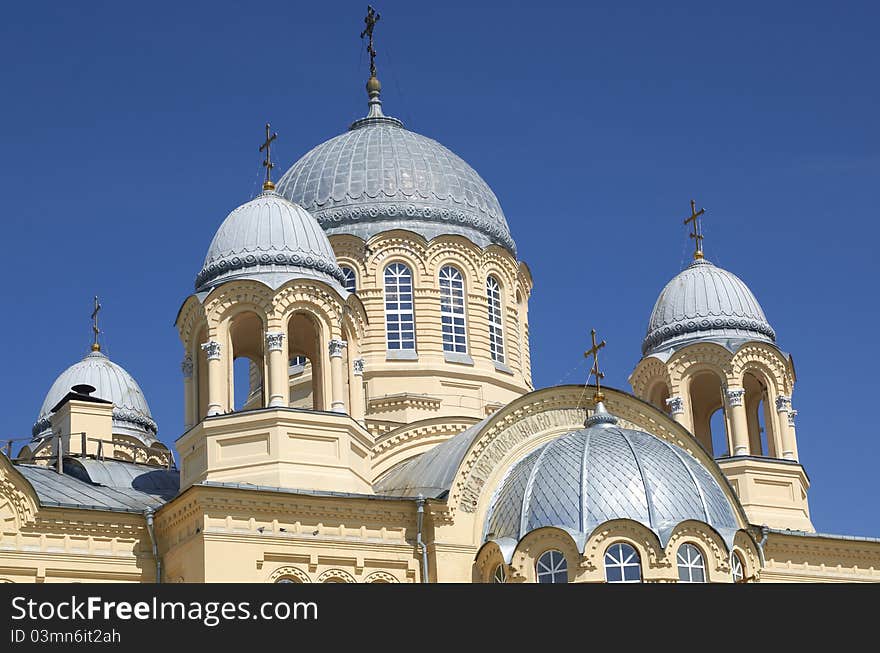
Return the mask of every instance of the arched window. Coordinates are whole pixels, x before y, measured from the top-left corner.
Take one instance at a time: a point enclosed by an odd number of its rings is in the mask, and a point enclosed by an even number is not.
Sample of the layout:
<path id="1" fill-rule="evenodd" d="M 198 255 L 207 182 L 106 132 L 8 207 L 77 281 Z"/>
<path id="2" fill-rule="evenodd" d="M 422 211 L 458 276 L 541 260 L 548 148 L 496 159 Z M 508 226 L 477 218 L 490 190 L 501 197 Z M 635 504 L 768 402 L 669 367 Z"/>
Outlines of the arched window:
<path id="1" fill-rule="evenodd" d="M 488 316 L 489 328 L 490 350 L 492 359 L 501 364 L 505 363 L 505 358 L 503 334 L 502 305 L 501 287 L 495 276 L 488 276 L 487 282 Z"/>
<path id="2" fill-rule="evenodd" d="M 276 584 L 285 583 L 295 583 L 299 584 L 303 581 L 291 576 L 282 576 L 275 581 Z"/>
<path id="3" fill-rule="evenodd" d="M 443 347 L 444 352 L 467 353 L 467 343 L 465 329 L 464 283 L 461 273 L 455 268 L 451 266 L 444 266 L 440 271 L 439 277 Z"/>
<path id="4" fill-rule="evenodd" d="M 537 581 L 540 583 L 568 583 L 567 563 L 564 555 L 559 550 L 548 550 L 539 557 L 536 566 Z"/>
<path id="5" fill-rule="evenodd" d="M 493 573 L 492 580 L 493 583 L 507 583 L 507 569 L 506 565 L 502 563 L 498 565 L 495 569 Z"/>
<path id="6" fill-rule="evenodd" d="M 344 280 L 343 287 L 348 291 L 352 293 L 356 293 L 356 278 L 355 273 L 353 269 L 347 266 L 341 266 L 341 269 L 344 276 Z"/>
<path id="7" fill-rule="evenodd" d="M 732 552 L 730 560 L 731 570 L 733 581 L 735 583 L 743 583 L 745 577 L 743 564 L 739 554 Z"/>
<path id="8" fill-rule="evenodd" d="M 699 549 L 695 546 L 691 544 L 684 544 L 678 549 L 677 556 L 679 582 L 696 583 L 701 583 L 705 582 L 705 566 L 703 556 Z"/>
<path id="9" fill-rule="evenodd" d="M 388 350 L 415 350 L 415 342 L 413 296 L 412 274 L 409 268 L 401 263 L 391 263 L 384 272 L 387 346 Z"/>
<path id="10" fill-rule="evenodd" d="M 606 551 L 604 560 L 606 581 L 610 583 L 627 582 L 633 583 L 641 581 L 641 574 L 640 559 L 637 552 L 631 545 L 624 543 L 617 543 L 611 545 Z"/>

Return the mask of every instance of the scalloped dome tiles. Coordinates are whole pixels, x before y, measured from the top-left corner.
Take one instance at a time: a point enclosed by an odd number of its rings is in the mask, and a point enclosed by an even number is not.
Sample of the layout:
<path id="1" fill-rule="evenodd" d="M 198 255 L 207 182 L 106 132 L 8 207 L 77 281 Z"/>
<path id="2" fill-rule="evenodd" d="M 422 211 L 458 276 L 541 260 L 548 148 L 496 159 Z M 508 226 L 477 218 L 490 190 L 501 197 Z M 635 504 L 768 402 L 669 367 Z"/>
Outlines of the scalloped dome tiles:
<path id="1" fill-rule="evenodd" d="M 444 233 L 461 234 L 482 247 L 494 242 L 516 254 L 516 247 L 497 197 L 479 174 L 457 155 L 436 141 L 406 129 L 399 120 L 372 113 L 369 117 L 356 121 L 348 131 L 315 147 L 290 168 L 278 182 L 278 192 L 310 212 L 328 234 L 348 233 L 367 239 L 379 232 L 397 228 L 411 230 L 429 239 Z"/>
<path id="2" fill-rule="evenodd" d="M 758 340 L 771 343 L 775 342 L 775 334 L 756 298 L 743 281 L 732 273 L 716 266 L 704 259 L 698 259 L 673 278 L 660 293 L 650 317 L 647 333 L 642 345 L 642 351 L 644 355 L 696 340 L 716 341 L 729 339 Z"/>
<path id="3" fill-rule="evenodd" d="M 208 250 L 203 267 L 196 279 L 196 291 L 206 290 L 224 281 L 245 278 L 258 278 L 276 286 L 291 278 L 305 277 L 318 279 L 329 283 L 342 292 L 340 283 L 344 278 L 326 235 L 308 212 L 271 191 L 265 191 L 255 198 L 232 211 L 218 229 Z"/>

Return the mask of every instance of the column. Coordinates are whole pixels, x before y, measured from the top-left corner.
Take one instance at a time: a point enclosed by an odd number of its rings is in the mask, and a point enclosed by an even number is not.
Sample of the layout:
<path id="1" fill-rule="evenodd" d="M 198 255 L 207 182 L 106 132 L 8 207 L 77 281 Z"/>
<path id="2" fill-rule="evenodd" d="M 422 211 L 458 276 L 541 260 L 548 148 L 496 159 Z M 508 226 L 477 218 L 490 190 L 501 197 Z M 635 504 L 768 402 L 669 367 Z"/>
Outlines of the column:
<path id="1" fill-rule="evenodd" d="M 196 415 L 195 399 L 193 395 L 193 359 L 191 354 L 186 354 L 181 364 L 181 368 L 184 381 L 184 431 L 190 429 L 198 419 Z"/>
<path id="2" fill-rule="evenodd" d="M 689 428 L 685 414 L 684 405 L 684 399 L 680 396 L 674 396 L 667 399 L 666 403 L 670 410 L 671 415 L 674 420 L 675 421 L 686 428 Z"/>
<path id="3" fill-rule="evenodd" d="M 793 429 L 789 426 L 792 407 L 790 396 L 780 395 L 776 399 L 776 406 L 780 436 L 780 440 L 782 448 L 781 457 L 787 460 L 796 460 L 794 440 L 793 439 Z"/>
<path id="4" fill-rule="evenodd" d="M 357 358 L 353 360 L 352 367 L 353 377 L 350 385 L 351 391 L 351 402 L 350 413 L 353 419 L 359 422 L 363 422 L 365 417 L 365 402 L 364 381 L 363 377 L 365 365 L 365 358 Z"/>
<path id="5" fill-rule="evenodd" d="M 726 398 L 730 409 L 731 415 L 732 437 L 731 436 L 733 450 L 730 455 L 737 456 L 749 455 L 750 451 L 749 444 L 748 422 L 744 399 L 745 391 L 743 388 L 728 388 L 726 391 Z"/>
<path id="6" fill-rule="evenodd" d="M 284 333 L 277 330 L 277 332 L 267 332 L 265 336 L 268 355 L 268 377 L 267 381 L 268 395 L 268 407 L 289 407 L 289 390 L 288 367 L 283 345 Z"/>
<path id="7" fill-rule="evenodd" d="M 329 341 L 329 349 L 331 373 L 331 412 L 346 413 L 343 393 L 344 384 L 343 377 L 344 370 L 343 365 L 343 351 L 347 343 L 339 339 L 333 339 Z"/>
<path id="8" fill-rule="evenodd" d="M 201 345 L 201 348 L 205 351 L 208 365 L 207 373 L 208 381 L 208 399 L 207 416 L 218 415 L 224 413 L 224 404 L 223 397 L 224 389 L 223 378 L 226 371 L 224 368 L 221 356 L 221 343 L 211 340 Z"/>

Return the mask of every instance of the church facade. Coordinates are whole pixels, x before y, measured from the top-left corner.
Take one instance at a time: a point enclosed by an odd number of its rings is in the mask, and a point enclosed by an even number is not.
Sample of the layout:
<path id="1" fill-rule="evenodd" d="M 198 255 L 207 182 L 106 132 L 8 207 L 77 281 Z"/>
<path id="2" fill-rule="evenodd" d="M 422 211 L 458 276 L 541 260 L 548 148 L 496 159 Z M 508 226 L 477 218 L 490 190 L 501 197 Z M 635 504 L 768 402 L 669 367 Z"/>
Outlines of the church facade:
<path id="1" fill-rule="evenodd" d="M 528 303 L 534 284 L 496 196 L 475 170 L 448 149 L 384 114 L 374 64 L 370 67 L 367 114 L 345 132 L 316 146 L 273 183 L 269 126 L 264 144 L 266 176 L 262 194 L 233 210 L 220 225 L 176 322 L 182 344 L 183 429 L 172 453 L 162 442 L 138 382 L 102 352 L 97 337 L 90 353 L 59 376 L 49 390 L 27 444 L 0 457 L 0 580 L 12 582 L 823 582 L 880 581 L 880 539 L 817 533 L 808 511 L 809 478 L 798 455 L 793 364 L 753 294 L 741 279 L 704 258 L 699 213 L 692 202 L 694 261 L 664 287 L 653 309 L 629 391 L 602 387 L 598 359 L 603 343 L 593 343 L 595 386 L 532 387 Z M 243 359 L 250 373 L 245 385 L 235 365 Z"/>

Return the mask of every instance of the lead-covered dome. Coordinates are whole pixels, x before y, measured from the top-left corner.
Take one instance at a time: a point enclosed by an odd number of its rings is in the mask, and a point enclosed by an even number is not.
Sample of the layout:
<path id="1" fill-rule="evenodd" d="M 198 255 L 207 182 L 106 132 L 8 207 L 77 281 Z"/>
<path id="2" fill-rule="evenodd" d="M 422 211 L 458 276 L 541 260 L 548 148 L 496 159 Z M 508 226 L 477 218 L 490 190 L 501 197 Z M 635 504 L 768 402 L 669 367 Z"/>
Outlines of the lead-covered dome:
<path id="1" fill-rule="evenodd" d="M 639 522 L 656 533 L 664 547 L 675 526 L 686 520 L 695 520 L 711 525 L 730 545 L 737 528 L 734 508 L 718 482 L 700 462 L 686 451 L 646 432 L 621 428 L 600 402 L 584 429 L 567 433 L 538 448 L 513 466 L 492 498 L 486 524 L 486 538 L 498 541 L 518 541 L 529 532 L 542 527 L 556 527 L 568 531 L 581 548 L 597 526 L 612 519 L 629 519 Z"/>
<path id="2" fill-rule="evenodd" d="M 647 333 L 642 345 L 642 351 L 645 355 L 697 340 L 707 340 L 725 344 L 730 341 L 757 340 L 774 343 L 775 334 L 756 298 L 743 281 L 732 273 L 716 266 L 703 258 L 696 260 L 669 282 L 660 293 L 650 317 Z"/>
<path id="3" fill-rule="evenodd" d="M 85 358 L 71 366 L 61 373 L 52 385 L 44 400 L 37 421 L 31 429 L 35 438 L 50 432 L 51 428 L 49 417 L 53 408 L 70 392 L 73 386 L 84 384 L 96 388 L 90 396 L 114 403 L 112 414 L 113 433 L 138 437 L 144 444 L 149 444 L 156 440 L 157 426 L 153 419 L 145 397 L 139 385 L 127 371 L 112 361 L 102 351 L 92 351 Z"/>
<path id="4" fill-rule="evenodd" d="M 245 278 L 257 278 L 275 287 L 292 278 L 315 278 L 331 284 L 344 294 L 340 283 L 344 278 L 326 235 L 310 214 L 301 207 L 285 199 L 271 190 L 266 190 L 257 197 L 232 211 L 218 229 L 208 250 L 203 267 L 196 279 L 196 291 L 203 291 L 224 281 Z"/>
<path id="5" fill-rule="evenodd" d="M 498 200 L 488 185 L 465 161 L 436 141 L 406 129 L 400 121 L 382 114 L 377 81 L 373 87 L 367 86 L 371 96 L 369 116 L 353 123 L 348 131 L 315 147 L 291 167 L 278 182 L 278 192 L 310 212 L 328 234 L 352 234 L 367 239 L 377 233 L 397 228 L 411 230 L 429 239 L 445 233 L 461 234 L 482 247 L 494 242 L 515 254 L 516 248 Z"/>

